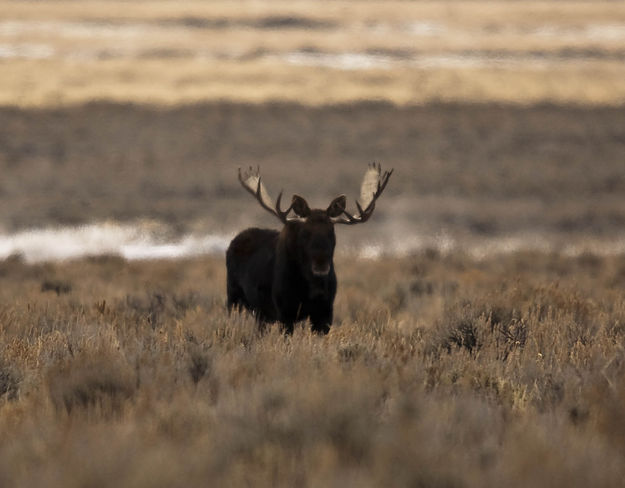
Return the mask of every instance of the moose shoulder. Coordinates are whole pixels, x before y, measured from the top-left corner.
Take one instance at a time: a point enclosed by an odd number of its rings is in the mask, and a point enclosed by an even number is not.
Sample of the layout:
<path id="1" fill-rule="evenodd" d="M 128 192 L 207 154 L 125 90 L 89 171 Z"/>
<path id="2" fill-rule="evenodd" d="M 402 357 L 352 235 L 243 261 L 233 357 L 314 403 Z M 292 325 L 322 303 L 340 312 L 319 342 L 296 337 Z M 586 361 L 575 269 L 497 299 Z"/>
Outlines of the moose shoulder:
<path id="1" fill-rule="evenodd" d="M 358 212 L 352 215 L 346 211 L 346 197 L 342 195 L 334 199 L 326 209 L 311 209 L 302 197 L 294 195 L 290 206 L 283 211 L 280 204 L 282 193 L 278 196 L 275 206 L 262 183 L 259 171 L 250 170 L 243 175 L 239 170 L 239 179 L 245 189 L 255 196 L 261 206 L 280 219 L 284 226 L 280 232 L 268 229 L 250 228 L 243 231 L 232 240 L 226 254 L 228 308 L 242 307 L 254 312 L 260 324 L 278 321 L 282 323 L 287 333 L 291 333 L 295 322 L 309 318 L 314 332 L 328 333 L 333 317 L 333 305 L 337 287 L 333 258 L 335 243 L 334 224 L 356 224 L 366 222 L 374 211 L 376 201 L 385 188 L 392 171 L 382 173 L 380 165 L 371 164 L 366 171 L 361 188 L 360 203 L 356 202 Z"/>

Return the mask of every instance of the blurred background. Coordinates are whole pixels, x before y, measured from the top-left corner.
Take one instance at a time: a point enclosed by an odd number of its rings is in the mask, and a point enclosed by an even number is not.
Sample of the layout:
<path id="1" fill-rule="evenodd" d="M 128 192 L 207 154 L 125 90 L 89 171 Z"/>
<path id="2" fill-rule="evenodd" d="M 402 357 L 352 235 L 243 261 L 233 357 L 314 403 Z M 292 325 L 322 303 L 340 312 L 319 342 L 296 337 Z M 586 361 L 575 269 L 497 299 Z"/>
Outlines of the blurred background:
<path id="1" fill-rule="evenodd" d="M 477 256 L 519 250 L 608 254 L 625 252 L 625 2 L 542 1 L 230 1 L 0 1 L 0 258 L 22 253 L 28 260 L 67 257 L 81 253 L 118 252 L 128 257 L 173 257 L 208 252 L 222 252 L 233 234 L 249 225 L 279 227 L 239 185 L 236 168 L 258 165 L 273 196 L 279 192 L 303 194 L 313 206 L 324 207 L 338 194 L 345 193 L 352 209 L 366 165 L 374 160 L 396 171 L 368 224 L 338 228 L 339 252 L 357 252 L 364 256 L 407 253 L 433 247 L 441 251 L 461 249 Z"/>

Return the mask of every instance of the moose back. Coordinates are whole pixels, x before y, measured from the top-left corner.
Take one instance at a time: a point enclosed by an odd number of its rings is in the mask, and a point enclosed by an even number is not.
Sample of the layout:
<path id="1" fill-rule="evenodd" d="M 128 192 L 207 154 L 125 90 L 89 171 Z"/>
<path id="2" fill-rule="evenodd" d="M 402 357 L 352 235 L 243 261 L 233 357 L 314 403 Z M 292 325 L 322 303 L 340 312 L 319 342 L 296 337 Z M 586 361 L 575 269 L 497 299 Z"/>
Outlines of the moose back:
<path id="1" fill-rule="evenodd" d="M 333 258 L 336 240 L 334 229 L 335 223 L 352 225 L 366 222 L 373 213 L 376 201 L 388 183 L 393 170 L 382 173 L 380 165 L 371 164 L 365 173 L 361 187 L 360 202 L 356 202 L 357 212 L 353 214 L 346 211 L 346 197 L 342 195 L 334 199 L 326 209 L 310 209 L 304 198 L 294 194 L 290 206 L 285 210 L 281 209 L 281 192 L 274 204 L 262 182 L 259 171 L 249 170 L 243 174 L 239 170 L 239 179 L 244 188 L 254 196 L 262 207 L 277 217 L 284 224 L 281 231 L 257 228 L 249 228 L 238 234 L 231 242 L 226 253 L 227 279 L 227 309 L 244 308 L 254 313 L 262 328 L 266 322 L 280 321 L 287 333 L 291 333 L 295 322 L 310 319 L 313 331 L 326 334 L 329 330 L 333 319 L 333 305 L 337 287 Z"/>

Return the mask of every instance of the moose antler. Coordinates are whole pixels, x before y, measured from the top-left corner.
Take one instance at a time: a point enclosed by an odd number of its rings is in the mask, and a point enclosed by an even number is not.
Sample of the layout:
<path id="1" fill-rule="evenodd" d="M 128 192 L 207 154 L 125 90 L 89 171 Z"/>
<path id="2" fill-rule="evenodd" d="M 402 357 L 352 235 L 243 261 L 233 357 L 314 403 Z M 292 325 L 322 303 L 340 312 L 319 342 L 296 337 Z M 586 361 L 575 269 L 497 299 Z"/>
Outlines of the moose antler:
<path id="1" fill-rule="evenodd" d="M 291 209 L 292 205 L 287 208 L 285 212 L 281 210 L 280 204 L 283 192 L 281 191 L 274 205 L 271 198 L 261 180 L 260 171 L 259 167 L 255 170 L 251 167 L 242 174 L 241 170 L 239 167 L 238 177 L 243 187 L 255 197 L 262 207 L 280 219 L 282 223 L 287 223 L 287 215 Z"/>
<path id="2" fill-rule="evenodd" d="M 366 222 L 371 216 L 375 208 L 375 203 L 377 199 L 383 192 L 394 169 L 386 171 L 382 174 L 381 165 L 374 162 L 369 165 L 362 182 L 360 199 L 362 203 L 356 202 L 358 214 L 351 214 L 344 210 L 342 215 L 331 220 L 337 224 L 347 224 L 352 225 Z"/>

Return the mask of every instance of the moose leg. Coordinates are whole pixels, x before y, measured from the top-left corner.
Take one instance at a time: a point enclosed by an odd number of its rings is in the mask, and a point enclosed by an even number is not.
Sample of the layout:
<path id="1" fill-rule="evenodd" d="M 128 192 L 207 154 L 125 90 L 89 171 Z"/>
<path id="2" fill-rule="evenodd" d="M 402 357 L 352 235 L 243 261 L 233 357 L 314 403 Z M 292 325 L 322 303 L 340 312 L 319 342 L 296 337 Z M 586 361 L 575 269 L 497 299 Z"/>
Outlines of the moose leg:
<path id="1" fill-rule="evenodd" d="M 287 306 L 279 309 L 279 315 L 278 320 L 282 325 L 282 329 L 284 333 L 289 335 L 293 333 L 294 328 L 294 324 L 297 319 L 297 310 L 293 307 Z"/>
<path id="2" fill-rule="evenodd" d="M 325 303 L 318 303 L 313 306 L 310 315 L 310 319 L 312 326 L 311 328 L 313 332 L 323 334 L 328 334 L 333 318 L 333 313 L 332 306 Z"/>
<path id="3" fill-rule="evenodd" d="M 246 307 L 245 298 L 242 290 L 234 281 L 229 275 L 227 278 L 227 304 L 228 312 L 231 313 L 235 308 L 239 308 Z"/>
<path id="4" fill-rule="evenodd" d="M 280 300 L 276 300 L 277 309 L 278 313 L 278 321 L 281 323 L 284 333 L 289 335 L 293 333 L 294 324 L 298 319 L 298 313 L 300 309 L 299 304 L 294 304 L 287 302 L 280 302 Z"/>
<path id="5" fill-rule="evenodd" d="M 298 315 L 301 310 L 301 303 L 294 292 L 294 288 L 287 280 L 279 279 L 274 281 L 272 297 L 274 306 L 276 311 L 277 319 L 280 323 L 285 334 L 292 334 L 294 327 L 294 323 L 299 319 Z"/>

